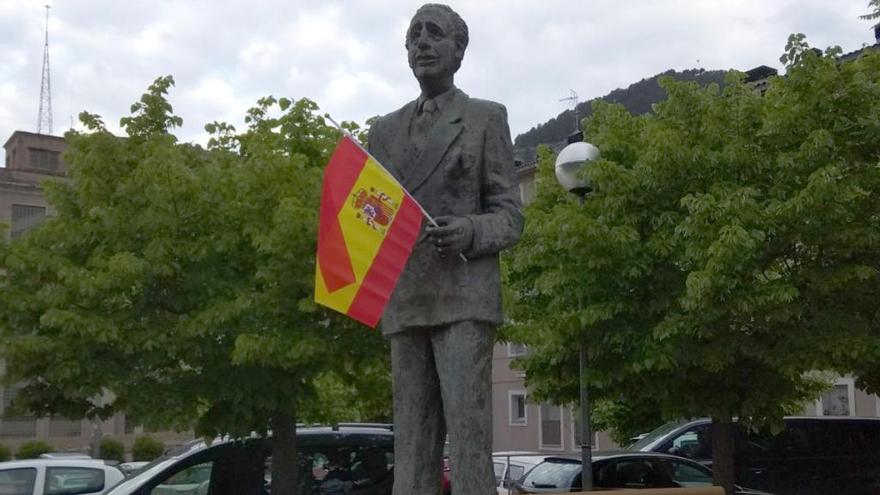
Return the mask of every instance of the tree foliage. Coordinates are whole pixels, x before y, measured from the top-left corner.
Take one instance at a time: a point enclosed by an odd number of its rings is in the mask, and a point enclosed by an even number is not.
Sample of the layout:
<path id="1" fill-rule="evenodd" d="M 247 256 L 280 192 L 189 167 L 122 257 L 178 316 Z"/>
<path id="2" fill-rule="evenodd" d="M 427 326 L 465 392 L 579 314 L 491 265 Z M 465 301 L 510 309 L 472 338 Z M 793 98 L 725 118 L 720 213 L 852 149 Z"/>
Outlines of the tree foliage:
<path id="1" fill-rule="evenodd" d="M 174 79 L 159 77 L 121 122 L 128 138 L 113 137 L 96 114 L 81 114 L 86 131 L 67 133 L 69 181 L 46 184 L 46 194 L 58 214 L 0 253 L 0 264 L 5 272 L 0 308 L 8 381 L 24 381 L 23 405 L 34 413 L 106 417 L 119 409 L 151 427 L 194 428 L 199 435 L 241 434 L 268 429 L 272 415 L 282 412 L 306 422 L 387 418 L 390 390 L 384 342 L 375 331 L 356 326 L 313 304 L 314 258 L 321 174 L 340 132 L 319 116 L 317 105 L 309 100 L 263 98 L 247 113 L 245 131 L 215 121 L 205 127 L 212 135 L 208 148 L 178 143 L 171 131 L 182 123 L 166 98 Z M 107 390 L 114 394 L 109 403 L 94 400 Z"/>
<path id="2" fill-rule="evenodd" d="M 880 0 L 869 0 L 868 4 L 868 8 L 872 11 L 864 15 L 859 16 L 860 19 L 867 20 L 874 20 L 880 18 Z"/>
<path id="3" fill-rule="evenodd" d="M 764 97 L 743 82 L 743 73 L 730 72 L 723 89 L 665 78 L 660 81 L 670 96 L 647 115 L 633 116 L 621 106 L 598 101 L 585 125 L 587 138 L 603 152 L 589 172 L 596 191 L 581 206 L 562 191 L 553 178 L 553 155 L 545 150 L 540 157 L 537 199 L 527 208 L 527 231 L 507 262 L 514 312 L 505 337 L 527 343 L 533 351 L 522 363 L 534 398 L 576 404 L 578 343 L 584 341 L 589 349 L 589 386 L 599 400 L 652 405 L 662 419 L 705 416 L 728 421 L 733 417 L 756 424 L 780 421 L 784 413 L 800 410 L 802 401 L 816 397 L 823 380 L 813 370 L 853 371 L 861 363 L 878 363 L 878 269 L 880 265 L 880 84 L 880 53 L 869 52 L 853 62 L 838 64 L 835 48 L 822 54 L 809 49 L 802 37 L 792 36 L 787 51 L 788 75 L 772 79 Z"/>

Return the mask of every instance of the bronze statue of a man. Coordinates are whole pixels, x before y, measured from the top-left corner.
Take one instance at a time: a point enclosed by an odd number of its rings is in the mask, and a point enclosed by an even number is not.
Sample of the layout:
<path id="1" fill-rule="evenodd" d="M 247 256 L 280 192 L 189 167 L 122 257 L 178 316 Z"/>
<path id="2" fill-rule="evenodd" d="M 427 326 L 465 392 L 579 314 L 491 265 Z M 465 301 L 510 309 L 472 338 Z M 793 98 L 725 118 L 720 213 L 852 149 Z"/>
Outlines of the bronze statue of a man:
<path id="1" fill-rule="evenodd" d="M 492 463 L 491 366 L 495 327 L 503 321 L 498 253 L 516 243 L 524 226 L 505 107 L 499 104 L 469 97 L 452 84 L 468 43 L 468 27 L 458 14 L 446 5 L 427 4 L 418 9 L 409 26 L 405 42 L 409 63 L 422 91 L 417 99 L 376 121 L 370 129 L 369 150 L 436 220 L 439 226 L 425 225 L 382 318 L 383 333 L 390 339 L 394 387 L 395 456 L 395 495 L 436 495 L 439 491 L 444 442 L 448 433 L 452 483 L 456 495 L 488 495 L 496 492 Z"/>

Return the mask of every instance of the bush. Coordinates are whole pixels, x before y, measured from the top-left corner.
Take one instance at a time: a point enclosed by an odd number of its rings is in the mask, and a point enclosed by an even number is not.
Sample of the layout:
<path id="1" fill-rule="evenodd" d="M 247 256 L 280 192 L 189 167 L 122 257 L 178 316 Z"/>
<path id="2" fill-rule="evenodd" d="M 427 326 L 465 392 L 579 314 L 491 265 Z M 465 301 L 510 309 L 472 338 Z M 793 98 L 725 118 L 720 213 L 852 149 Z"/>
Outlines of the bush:
<path id="1" fill-rule="evenodd" d="M 148 436 L 143 436 L 136 438 L 132 448 L 132 461 L 150 461 L 158 457 L 163 453 L 164 447 L 163 443 Z"/>
<path id="2" fill-rule="evenodd" d="M 10 448 L 3 444 L 0 444 L 0 462 L 3 462 L 8 461 L 12 459 L 12 453 L 10 449 Z"/>
<path id="3" fill-rule="evenodd" d="M 125 462 L 125 449 L 124 444 L 120 441 L 110 437 L 106 437 L 101 440 L 99 448 L 99 457 L 105 460 L 115 460 L 119 462 Z"/>
<path id="4" fill-rule="evenodd" d="M 31 459 L 38 458 L 41 454 L 53 451 L 52 446 L 43 441 L 34 440 L 34 441 L 23 442 L 16 453 L 16 459 Z"/>

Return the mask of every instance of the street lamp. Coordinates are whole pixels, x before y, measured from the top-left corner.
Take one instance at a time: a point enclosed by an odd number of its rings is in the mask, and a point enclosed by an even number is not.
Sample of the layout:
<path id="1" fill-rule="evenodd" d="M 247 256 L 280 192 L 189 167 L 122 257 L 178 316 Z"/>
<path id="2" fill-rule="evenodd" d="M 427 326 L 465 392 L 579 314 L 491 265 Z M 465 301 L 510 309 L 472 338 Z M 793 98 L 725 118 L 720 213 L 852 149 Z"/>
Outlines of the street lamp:
<path id="1" fill-rule="evenodd" d="M 558 154 L 555 164 L 555 173 L 558 182 L 565 190 L 578 196 L 581 200 L 592 191 L 592 185 L 588 178 L 582 177 L 581 171 L 586 169 L 589 163 L 599 158 L 599 150 L 592 144 L 585 142 L 576 142 L 568 145 Z"/>
<path id="2" fill-rule="evenodd" d="M 584 174 L 591 163 L 599 158 L 599 151 L 594 145 L 584 142 L 576 142 L 568 145 L 558 155 L 555 164 L 555 172 L 557 180 L 562 187 L 569 192 L 577 195 L 581 205 L 586 197 L 593 189 L 589 175 Z M 581 448 L 582 474 L 582 491 L 593 491 L 591 438 L 589 399 L 586 376 L 587 368 L 587 346 L 585 336 L 582 328 L 579 365 Z M 578 309 L 582 309 L 582 302 L 579 294 L 578 299 Z"/>

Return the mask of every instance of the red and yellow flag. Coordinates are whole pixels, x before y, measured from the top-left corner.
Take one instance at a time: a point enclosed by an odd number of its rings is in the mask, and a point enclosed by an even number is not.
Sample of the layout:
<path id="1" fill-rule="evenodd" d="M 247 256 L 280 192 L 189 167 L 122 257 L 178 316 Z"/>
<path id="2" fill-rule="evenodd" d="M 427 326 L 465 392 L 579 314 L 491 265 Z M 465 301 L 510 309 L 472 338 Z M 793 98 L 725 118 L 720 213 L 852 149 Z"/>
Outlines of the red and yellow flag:
<path id="1" fill-rule="evenodd" d="M 323 181 L 317 251 L 315 301 L 372 327 L 377 325 L 421 229 L 422 210 L 397 181 L 346 134 L 339 142 L 325 170 Z"/>

